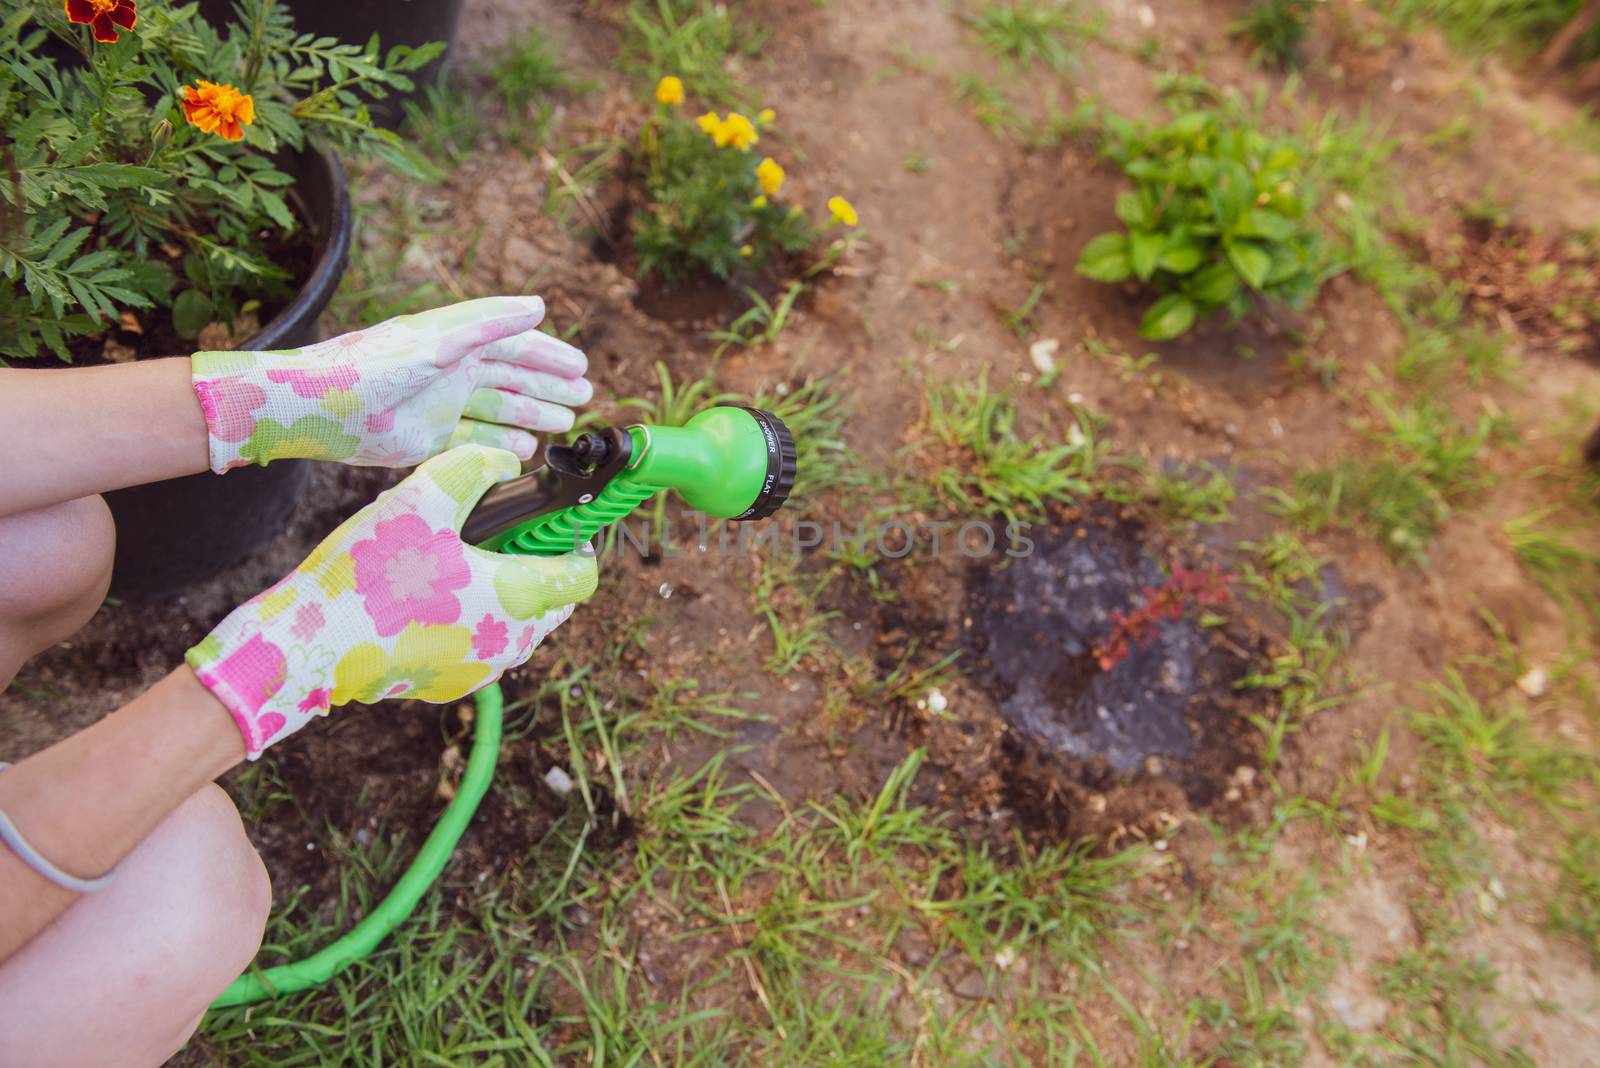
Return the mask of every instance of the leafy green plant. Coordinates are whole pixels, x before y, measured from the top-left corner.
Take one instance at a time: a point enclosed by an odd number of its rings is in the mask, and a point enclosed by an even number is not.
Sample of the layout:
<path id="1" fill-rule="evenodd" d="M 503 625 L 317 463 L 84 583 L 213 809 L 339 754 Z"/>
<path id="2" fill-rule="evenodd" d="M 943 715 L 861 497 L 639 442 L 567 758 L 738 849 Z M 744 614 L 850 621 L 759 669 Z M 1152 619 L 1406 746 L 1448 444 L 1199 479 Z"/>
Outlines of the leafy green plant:
<path id="1" fill-rule="evenodd" d="M 1219 105 L 1176 111 L 1171 121 L 1158 126 L 1105 115 L 1103 153 L 1133 180 L 1134 189 L 1118 196 L 1116 210 L 1127 230 L 1098 235 L 1084 248 L 1076 269 L 1086 277 L 1113 284 L 1135 279 L 1161 295 L 1149 308 L 1139 328 L 1151 340 L 1169 340 L 1186 332 L 1199 319 L 1225 307 L 1236 317 L 1246 313 L 1257 296 L 1298 303 L 1318 291 L 1320 252 L 1319 237 L 1311 217 L 1316 198 L 1303 147 L 1293 138 L 1268 136 L 1241 109 Z"/>
<path id="2" fill-rule="evenodd" d="M 641 134 L 635 162 L 649 202 L 633 216 L 634 243 L 643 273 L 657 273 L 673 284 L 694 275 L 711 275 L 725 280 L 740 272 L 758 270 L 774 259 L 811 249 L 821 235 L 800 205 L 784 205 L 778 198 L 786 173 L 775 160 L 750 151 L 774 118 L 768 109 L 752 119 L 738 112 L 708 112 L 692 120 L 681 114 L 685 85 L 669 75 L 657 85 L 658 109 Z M 852 223 L 853 209 L 846 215 L 834 206 L 834 217 Z M 849 205 L 835 197 L 833 204 Z"/>
<path id="3" fill-rule="evenodd" d="M 255 301 L 287 296 L 292 275 L 279 262 L 301 224 L 291 207 L 293 178 L 280 167 L 282 151 L 303 149 L 312 137 L 343 156 L 380 155 L 416 176 L 421 172 L 405 141 L 373 126 L 364 100 L 411 87 L 408 75 L 437 55 L 442 46 L 379 50 L 376 37 L 364 47 L 295 32 L 287 8 L 273 0 L 241 0 L 237 19 L 221 33 L 199 18 L 194 5 L 141 4 L 135 28 L 106 31 L 71 25 L 60 3 L 37 0 L 9 5 L 0 20 L 0 318 L 0 356 L 29 359 L 47 350 L 70 360 L 70 339 L 100 332 L 128 312 L 157 314 L 170 309 L 175 330 L 189 338 L 210 322 L 230 324 Z"/>
<path id="4" fill-rule="evenodd" d="M 1253 57 L 1282 68 L 1295 65 L 1312 16 L 1314 0 L 1252 0 L 1251 7 L 1230 26 L 1229 33 L 1250 39 L 1255 45 Z"/>

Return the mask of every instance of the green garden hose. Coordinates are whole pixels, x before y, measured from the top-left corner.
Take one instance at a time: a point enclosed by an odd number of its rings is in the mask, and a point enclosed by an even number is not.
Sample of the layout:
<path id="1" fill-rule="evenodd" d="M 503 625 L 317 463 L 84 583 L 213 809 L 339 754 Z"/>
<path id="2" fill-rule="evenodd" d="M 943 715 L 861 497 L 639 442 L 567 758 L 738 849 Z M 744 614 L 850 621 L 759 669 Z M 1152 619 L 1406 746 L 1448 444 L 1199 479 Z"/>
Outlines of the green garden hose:
<path id="1" fill-rule="evenodd" d="M 708 515 L 737 520 L 767 518 L 787 500 L 797 473 L 797 452 L 791 434 L 778 416 L 758 409 L 717 406 L 699 413 L 683 427 L 642 425 L 583 434 L 571 445 L 549 446 L 543 467 L 491 489 L 475 507 L 460 531 L 464 541 L 490 550 L 525 555 L 554 555 L 572 551 L 607 524 L 618 522 L 655 493 L 670 488 Z M 212 1008 L 246 1005 L 321 985 L 375 949 L 414 909 L 445 867 L 489 786 L 499 754 L 504 698 L 497 683 L 478 690 L 474 745 L 456 794 L 391 892 L 349 932 L 305 960 L 242 974 L 213 1004 Z"/>
<path id="2" fill-rule="evenodd" d="M 215 1008 L 245 1005 L 321 985 L 359 959 L 366 957 L 401 923 L 406 920 L 449 861 L 457 843 L 488 790 L 498 757 L 502 733 L 503 695 L 497 683 L 477 691 L 473 746 L 456 794 L 421 847 L 415 859 L 390 892 L 366 917 L 340 938 L 304 960 L 241 974 L 211 1006 Z"/>

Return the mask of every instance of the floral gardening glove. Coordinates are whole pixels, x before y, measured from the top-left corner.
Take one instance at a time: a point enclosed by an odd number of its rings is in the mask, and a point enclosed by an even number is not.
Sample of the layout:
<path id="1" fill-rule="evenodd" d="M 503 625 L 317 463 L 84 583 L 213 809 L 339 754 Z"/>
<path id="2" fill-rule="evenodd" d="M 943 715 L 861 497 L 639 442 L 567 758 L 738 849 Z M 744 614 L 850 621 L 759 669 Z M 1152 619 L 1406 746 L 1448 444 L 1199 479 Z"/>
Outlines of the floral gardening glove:
<path id="1" fill-rule="evenodd" d="M 584 404 L 592 395 L 583 352 L 535 329 L 545 309 L 539 297 L 492 297 L 400 317 L 299 350 L 198 352 L 191 357 L 193 386 L 207 421 L 211 469 L 220 473 L 235 467 L 294 457 L 341 461 L 356 465 L 402 467 L 416 464 L 454 444 L 475 442 L 507 449 L 528 460 L 537 448 L 531 431 L 561 432 L 571 427 L 574 417 L 567 405 Z"/>
<path id="2" fill-rule="evenodd" d="M 185 656 L 202 683 L 230 710 L 244 737 L 249 759 L 335 705 L 402 697 L 440 703 L 459 699 L 526 661 L 539 642 L 594 592 L 598 576 L 594 556 L 581 551 L 559 557 L 507 556 L 464 545 L 457 531 L 486 489 L 519 473 L 517 458 L 506 451 L 468 444 L 439 455 L 342 524 L 282 581 L 239 607 Z"/>

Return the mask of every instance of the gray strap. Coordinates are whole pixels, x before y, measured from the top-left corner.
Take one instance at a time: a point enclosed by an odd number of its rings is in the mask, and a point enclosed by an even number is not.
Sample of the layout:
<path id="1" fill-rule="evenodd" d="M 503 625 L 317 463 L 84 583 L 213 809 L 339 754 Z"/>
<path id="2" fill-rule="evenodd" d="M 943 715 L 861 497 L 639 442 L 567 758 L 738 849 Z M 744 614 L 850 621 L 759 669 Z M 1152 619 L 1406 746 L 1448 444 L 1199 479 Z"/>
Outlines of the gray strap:
<path id="1" fill-rule="evenodd" d="M 29 843 L 3 810 L 0 810 L 0 840 L 37 873 L 64 889 L 77 893 L 88 893 L 101 890 L 110 883 L 116 872 L 115 867 L 104 875 L 94 879 L 81 879 L 64 872 L 44 857 Z M 0 770 L 9 767 L 8 763 L 0 762 Z"/>

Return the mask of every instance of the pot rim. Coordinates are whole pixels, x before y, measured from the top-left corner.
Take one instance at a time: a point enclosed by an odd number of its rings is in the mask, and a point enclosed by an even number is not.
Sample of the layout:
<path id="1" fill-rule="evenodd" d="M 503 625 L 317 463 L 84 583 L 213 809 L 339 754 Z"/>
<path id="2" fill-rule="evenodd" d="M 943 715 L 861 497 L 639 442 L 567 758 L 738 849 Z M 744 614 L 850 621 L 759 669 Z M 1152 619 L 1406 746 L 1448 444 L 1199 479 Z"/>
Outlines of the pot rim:
<path id="1" fill-rule="evenodd" d="M 269 349 L 301 323 L 316 321 L 331 300 L 346 270 L 353 236 L 353 220 L 347 178 L 341 162 L 335 154 L 323 146 L 309 143 L 301 152 L 317 161 L 312 165 L 321 167 L 324 179 L 333 191 L 332 203 L 327 212 L 328 235 L 309 274 L 301 281 L 292 299 L 254 333 L 236 346 L 242 351 Z"/>

